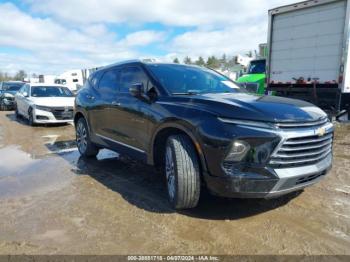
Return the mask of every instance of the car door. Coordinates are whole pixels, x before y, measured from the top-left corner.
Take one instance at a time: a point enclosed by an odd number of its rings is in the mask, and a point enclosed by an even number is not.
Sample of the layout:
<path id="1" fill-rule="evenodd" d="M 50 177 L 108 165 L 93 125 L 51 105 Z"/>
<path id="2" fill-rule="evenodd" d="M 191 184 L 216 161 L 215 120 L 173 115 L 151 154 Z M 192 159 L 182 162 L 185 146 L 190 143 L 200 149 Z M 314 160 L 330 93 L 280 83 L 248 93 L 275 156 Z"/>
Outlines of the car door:
<path id="1" fill-rule="evenodd" d="M 119 88 L 119 68 L 112 68 L 104 71 L 98 82 L 95 86 L 96 94 L 94 97 L 94 104 L 93 109 L 90 110 L 90 117 L 93 128 L 96 135 L 97 136 L 104 139 L 104 141 L 109 140 L 108 144 L 116 137 L 115 133 L 116 131 L 115 126 L 119 124 L 114 122 L 110 114 L 115 114 L 114 110 L 118 105 L 118 96 L 117 96 Z"/>
<path id="2" fill-rule="evenodd" d="M 142 83 L 145 90 L 148 87 L 149 80 L 142 68 L 138 66 L 124 66 L 120 72 L 120 88 L 118 96 L 118 104 L 113 109 L 111 116 L 114 120 L 110 122 L 116 123 L 115 128 L 114 138 L 132 150 L 141 158 L 144 157 L 148 148 L 149 138 L 149 127 L 147 117 L 146 117 L 144 108 L 150 106 L 149 101 L 134 97 L 130 94 L 129 89 L 133 84 Z"/>

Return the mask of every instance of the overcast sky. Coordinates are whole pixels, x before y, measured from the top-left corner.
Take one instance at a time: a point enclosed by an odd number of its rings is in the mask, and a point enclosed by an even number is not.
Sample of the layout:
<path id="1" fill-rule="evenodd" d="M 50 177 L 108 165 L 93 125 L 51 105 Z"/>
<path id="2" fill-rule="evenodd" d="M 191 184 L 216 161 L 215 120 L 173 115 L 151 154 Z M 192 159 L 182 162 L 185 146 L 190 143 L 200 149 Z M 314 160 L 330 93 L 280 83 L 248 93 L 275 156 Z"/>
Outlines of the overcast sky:
<path id="1" fill-rule="evenodd" d="M 20 69 L 33 73 L 58 74 L 71 69 L 87 68 L 104 65 L 126 59 L 154 57 L 164 60 L 170 60 L 176 56 L 182 59 L 186 54 L 193 57 L 225 54 L 233 55 L 256 49 L 259 43 L 266 42 L 267 34 L 268 9 L 296 2 L 296 0 L 247 0 L 243 1 L 231 0 L 75 0 L 42 0 L 4 1 L 0 0 L 0 70 L 12 73 Z"/>

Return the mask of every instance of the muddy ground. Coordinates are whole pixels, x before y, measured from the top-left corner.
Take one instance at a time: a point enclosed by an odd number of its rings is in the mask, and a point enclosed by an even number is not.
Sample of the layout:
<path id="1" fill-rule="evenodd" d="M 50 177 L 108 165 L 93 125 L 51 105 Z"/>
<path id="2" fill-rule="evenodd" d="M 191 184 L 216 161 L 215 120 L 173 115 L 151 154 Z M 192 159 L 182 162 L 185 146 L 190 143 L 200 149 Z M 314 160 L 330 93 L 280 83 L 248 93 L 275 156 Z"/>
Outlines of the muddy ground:
<path id="1" fill-rule="evenodd" d="M 16 121 L 13 112 L 0 112 L 0 254 L 203 254 L 350 254 L 350 126 L 337 126 L 336 131 L 334 167 L 331 172 L 323 181 L 299 194 L 294 194 L 275 200 L 228 200 L 205 195 L 196 209 L 188 211 L 176 212 L 169 208 L 162 177 L 151 167 L 120 157 L 111 151 L 103 150 L 96 159 L 87 161 L 80 158 L 74 144 L 74 129 L 71 125 L 48 127 L 30 127 L 24 120 Z"/>

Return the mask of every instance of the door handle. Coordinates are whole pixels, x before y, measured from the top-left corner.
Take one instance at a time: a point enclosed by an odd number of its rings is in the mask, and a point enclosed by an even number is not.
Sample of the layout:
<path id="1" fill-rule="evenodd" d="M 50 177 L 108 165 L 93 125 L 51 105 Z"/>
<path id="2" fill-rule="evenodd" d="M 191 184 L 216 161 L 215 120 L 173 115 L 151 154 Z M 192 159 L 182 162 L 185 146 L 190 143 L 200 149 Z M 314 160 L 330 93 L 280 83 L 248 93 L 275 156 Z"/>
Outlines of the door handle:
<path id="1" fill-rule="evenodd" d="M 95 99 L 95 97 L 90 95 L 86 95 L 87 100 L 88 99 L 93 100 Z"/>

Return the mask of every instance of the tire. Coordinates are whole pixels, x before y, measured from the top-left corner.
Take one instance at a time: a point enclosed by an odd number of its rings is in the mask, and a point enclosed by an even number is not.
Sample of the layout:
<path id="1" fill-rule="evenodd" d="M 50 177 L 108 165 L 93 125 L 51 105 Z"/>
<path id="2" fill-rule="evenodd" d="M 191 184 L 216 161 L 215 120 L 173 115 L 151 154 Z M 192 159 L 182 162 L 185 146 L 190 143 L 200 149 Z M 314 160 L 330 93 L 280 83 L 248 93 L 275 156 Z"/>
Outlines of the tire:
<path id="1" fill-rule="evenodd" d="M 20 114 L 19 114 L 17 106 L 15 104 L 15 115 L 16 119 L 19 119 L 20 118 Z"/>
<path id="2" fill-rule="evenodd" d="M 164 154 L 165 166 L 165 173 L 168 195 L 171 205 L 176 209 L 187 209 L 196 207 L 200 197 L 200 166 L 196 152 L 191 140 L 186 135 L 173 135 L 168 138 Z"/>
<path id="3" fill-rule="evenodd" d="M 79 118 L 76 124 L 76 141 L 78 149 L 80 153 L 83 157 L 96 157 L 99 151 L 98 147 L 97 147 L 91 142 L 90 137 L 90 136 L 86 121 L 82 116 L 81 118 Z"/>
<path id="4" fill-rule="evenodd" d="M 35 126 L 34 118 L 33 113 L 33 111 L 31 107 L 28 111 L 28 122 L 30 126 Z"/>

